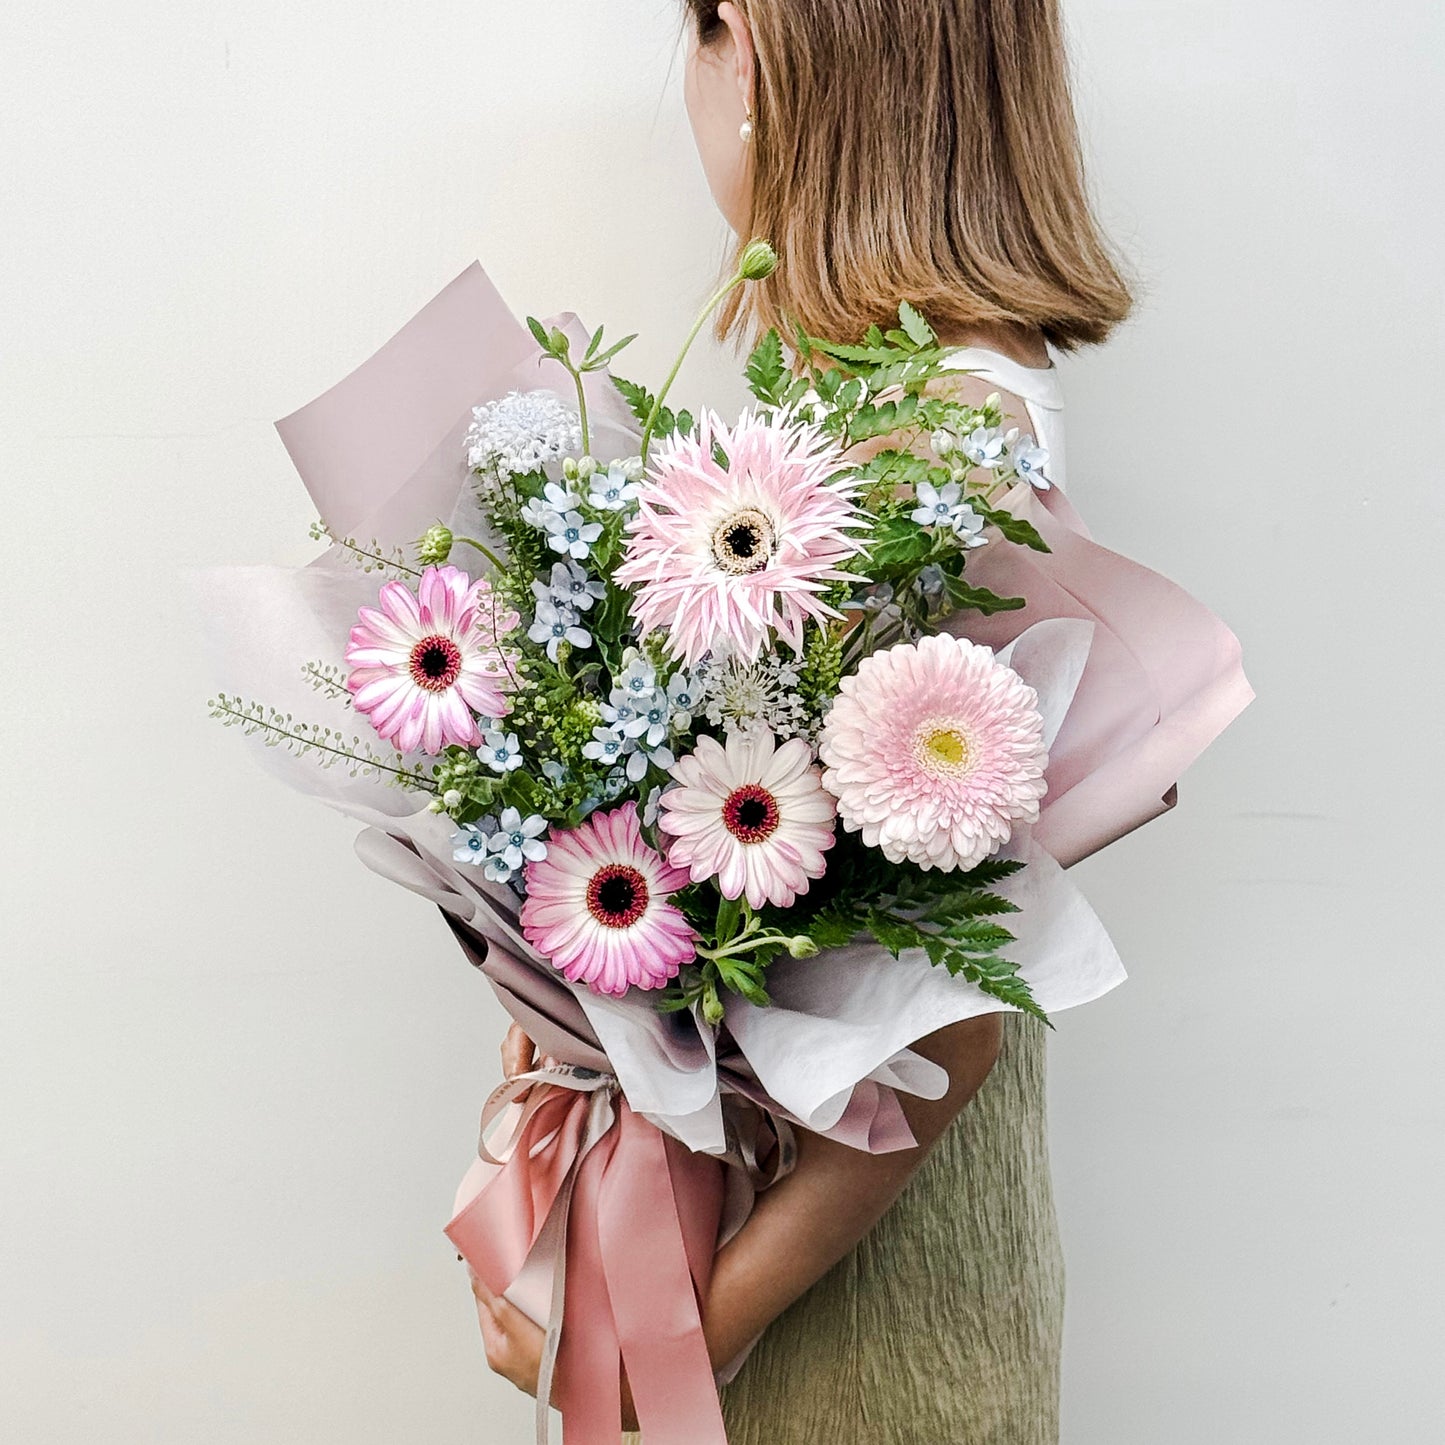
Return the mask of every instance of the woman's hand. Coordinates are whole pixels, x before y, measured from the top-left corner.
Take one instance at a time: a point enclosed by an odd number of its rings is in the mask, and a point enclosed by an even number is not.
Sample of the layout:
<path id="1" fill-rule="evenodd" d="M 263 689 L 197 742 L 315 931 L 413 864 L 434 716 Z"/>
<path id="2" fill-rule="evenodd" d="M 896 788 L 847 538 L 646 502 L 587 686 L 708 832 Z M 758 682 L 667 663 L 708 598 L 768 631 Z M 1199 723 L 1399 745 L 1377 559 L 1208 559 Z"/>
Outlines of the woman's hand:
<path id="1" fill-rule="evenodd" d="M 536 1396 L 545 1336 L 544 1331 L 503 1296 L 493 1294 L 484 1282 L 473 1273 L 471 1278 L 488 1366 L 527 1395 Z"/>
<path id="2" fill-rule="evenodd" d="M 520 1024 L 512 1022 L 501 1047 L 501 1055 L 504 1077 L 509 1079 L 533 1069 L 536 1055 L 535 1045 Z"/>

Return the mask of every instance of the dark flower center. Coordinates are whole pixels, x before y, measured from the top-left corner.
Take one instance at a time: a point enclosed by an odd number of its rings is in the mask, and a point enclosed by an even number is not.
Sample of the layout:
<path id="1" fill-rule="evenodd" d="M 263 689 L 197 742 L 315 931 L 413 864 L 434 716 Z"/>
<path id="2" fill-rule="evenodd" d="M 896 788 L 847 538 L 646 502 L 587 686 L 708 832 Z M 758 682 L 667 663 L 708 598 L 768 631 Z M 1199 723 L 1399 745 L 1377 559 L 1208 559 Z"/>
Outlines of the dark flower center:
<path id="1" fill-rule="evenodd" d="M 724 824 L 730 833 L 743 844 L 756 844 L 766 841 L 777 830 L 781 821 L 779 808 L 773 795 L 757 784 L 746 784 L 730 794 L 723 805 L 722 816 Z"/>
<path id="2" fill-rule="evenodd" d="M 613 864 L 600 869 L 589 882 L 586 899 L 588 909 L 593 918 L 606 927 L 625 930 L 641 920 L 648 907 L 650 896 L 645 878 L 637 869 L 621 864 Z"/>
<path id="3" fill-rule="evenodd" d="M 430 692 L 446 692 L 456 681 L 462 666 L 462 654 L 455 642 L 443 635 L 432 635 L 419 640 L 411 651 L 409 663 L 410 674 L 416 685 Z"/>
<path id="4" fill-rule="evenodd" d="M 733 575 L 745 575 L 762 569 L 767 565 L 775 549 L 775 533 L 771 522 L 762 512 L 752 509 L 743 509 L 723 519 L 714 530 L 712 544 L 714 559 L 721 569 Z"/>

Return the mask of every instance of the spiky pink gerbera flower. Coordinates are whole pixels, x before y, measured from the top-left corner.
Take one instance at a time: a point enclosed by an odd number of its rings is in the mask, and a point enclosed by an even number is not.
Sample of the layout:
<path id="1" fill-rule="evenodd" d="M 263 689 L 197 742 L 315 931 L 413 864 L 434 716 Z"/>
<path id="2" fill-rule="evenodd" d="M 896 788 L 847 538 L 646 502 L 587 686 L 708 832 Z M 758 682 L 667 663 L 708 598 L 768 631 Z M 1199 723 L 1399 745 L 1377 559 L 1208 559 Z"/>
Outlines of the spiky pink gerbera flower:
<path id="1" fill-rule="evenodd" d="M 642 840 L 635 802 L 604 813 L 596 813 L 577 829 L 550 835 L 546 860 L 529 863 L 526 870 L 527 897 L 520 912 L 524 936 L 570 980 L 585 983 L 596 992 L 620 997 L 632 986 L 650 990 L 665 986 L 694 955 L 698 937 L 680 910 L 669 901 L 671 894 L 688 883 L 688 874 L 670 864 Z"/>
<path id="2" fill-rule="evenodd" d="M 474 714 L 497 720 L 511 710 L 505 689 L 510 681 L 510 658 L 501 639 L 519 624 L 518 614 L 506 608 L 485 579 L 471 580 L 467 573 L 450 565 L 426 568 L 415 593 L 399 581 L 388 582 L 380 589 L 379 608 L 362 607 L 343 657 L 353 668 L 346 682 L 357 710 L 367 715 L 380 736 L 406 752 L 419 750 L 437 756 L 446 745 L 477 746 L 483 737 Z"/>
<path id="3" fill-rule="evenodd" d="M 671 771 L 676 784 L 663 793 L 661 829 L 668 836 L 667 861 L 688 869 L 694 883 L 715 878 L 724 897 L 732 900 L 744 896 L 754 909 L 769 903 L 786 908 L 826 871 L 824 852 L 833 845 L 836 811 L 806 742 L 795 738 L 778 747 L 771 733 L 757 729 L 730 734 L 725 745 L 706 735 L 699 738 L 694 752 L 681 759 Z"/>
<path id="4" fill-rule="evenodd" d="M 839 615 L 819 599 L 830 582 L 849 577 L 838 566 L 863 546 L 850 532 L 864 524 L 852 503 L 855 488 L 838 478 L 845 465 L 839 449 L 814 427 L 771 416 L 745 415 L 730 429 L 715 414 L 704 413 L 693 436 L 679 436 L 657 453 L 629 528 L 627 556 L 615 575 L 620 583 L 637 588 L 632 611 L 644 630 L 666 628 L 670 649 L 691 668 L 723 637 L 736 655 L 749 662 L 763 651 L 772 630 L 795 651 L 801 651 L 805 621 Z"/>
<path id="5" fill-rule="evenodd" d="M 996 662 L 991 649 L 945 634 L 883 650 L 863 660 L 856 674 L 845 677 L 819 737 L 825 787 L 835 796 L 844 825 L 893 862 L 912 861 L 925 869 L 968 870 L 1008 841 L 1016 823 L 1037 821 L 1048 759 L 1037 695 L 1014 671 Z"/>

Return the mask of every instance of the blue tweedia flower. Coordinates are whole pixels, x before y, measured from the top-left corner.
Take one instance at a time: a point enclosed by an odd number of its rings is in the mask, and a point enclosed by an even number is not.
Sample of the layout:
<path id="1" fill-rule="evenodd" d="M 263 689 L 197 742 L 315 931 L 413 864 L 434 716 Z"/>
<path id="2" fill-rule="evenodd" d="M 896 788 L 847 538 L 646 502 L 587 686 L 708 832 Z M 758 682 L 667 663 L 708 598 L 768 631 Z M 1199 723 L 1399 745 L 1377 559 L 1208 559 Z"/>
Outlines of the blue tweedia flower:
<path id="1" fill-rule="evenodd" d="M 911 520 L 921 526 L 953 526 L 956 518 L 965 505 L 962 499 L 962 489 L 958 483 L 950 482 L 940 489 L 925 481 L 918 483 L 916 490 L 917 509 L 911 514 Z"/>
<path id="2" fill-rule="evenodd" d="M 549 510 L 560 515 L 576 510 L 580 504 L 580 499 L 569 487 L 553 482 L 549 482 L 544 485 L 543 499 Z"/>
<path id="3" fill-rule="evenodd" d="M 632 475 L 632 469 L 626 463 L 615 461 L 610 464 L 607 473 L 595 473 L 591 480 L 591 489 L 587 500 L 594 509 L 611 512 L 619 512 L 630 506 L 640 494 L 640 488 Z"/>
<path id="4" fill-rule="evenodd" d="M 540 861 L 547 856 L 547 846 L 539 840 L 548 827 L 546 820 L 538 815 L 531 815 L 524 820 L 517 808 L 506 808 L 500 816 L 499 829 L 488 841 L 489 851 L 501 860 L 510 871 L 517 871 L 527 861 Z"/>
<path id="5" fill-rule="evenodd" d="M 641 654 L 631 649 L 624 656 L 624 669 L 615 681 L 612 697 L 613 704 L 618 705 L 620 692 L 630 701 L 646 698 L 656 689 L 656 668 Z"/>
<path id="6" fill-rule="evenodd" d="M 542 762 L 541 769 L 544 777 L 555 787 L 560 787 L 568 779 L 568 770 L 564 764 L 556 760 L 547 760 Z"/>
<path id="7" fill-rule="evenodd" d="M 486 831 L 477 824 L 466 824 L 451 836 L 454 862 L 483 866 L 489 858 L 489 840 Z"/>
<path id="8" fill-rule="evenodd" d="M 593 740 L 583 746 L 583 757 L 605 764 L 620 762 L 627 754 L 633 745 L 619 732 L 614 727 L 598 727 L 593 730 Z"/>
<path id="9" fill-rule="evenodd" d="M 1052 484 L 1044 474 L 1043 468 L 1047 466 L 1050 458 L 1048 450 L 1038 445 L 1032 435 L 1025 435 L 1017 443 L 1012 455 L 1013 466 L 1020 477 L 1039 490 L 1048 490 Z"/>
<path id="10" fill-rule="evenodd" d="M 954 532 L 965 548 L 971 549 L 987 544 L 988 538 L 982 534 L 986 521 L 970 507 L 965 505 L 959 509 L 952 523 Z"/>
<path id="11" fill-rule="evenodd" d="M 524 504 L 520 512 L 521 519 L 537 530 L 550 532 L 554 524 L 560 521 L 559 515 L 541 499 L 533 498 Z"/>
<path id="12" fill-rule="evenodd" d="M 677 760 L 671 749 L 665 745 L 653 748 L 639 748 L 627 757 L 626 774 L 628 781 L 634 784 L 641 782 L 647 773 L 649 764 L 665 771 L 670 770 Z"/>
<path id="13" fill-rule="evenodd" d="M 658 748 L 666 739 L 670 730 L 672 708 L 667 693 L 659 688 L 655 688 L 651 697 L 638 703 L 638 716 L 632 726 L 636 731 L 629 730 L 630 734 L 638 738 L 643 748 Z"/>
<path id="14" fill-rule="evenodd" d="M 636 728 L 641 716 L 640 710 L 618 690 L 613 690 L 613 703 L 600 705 L 602 718 L 620 733 L 625 734 Z"/>
<path id="15" fill-rule="evenodd" d="M 606 586 L 602 581 L 591 579 L 583 569 L 570 561 L 558 561 L 553 567 L 548 582 L 534 580 L 530 586 L 538 601 L 550 601 L 559 606 L 569 606 L 581 611 L 586 611 L 606 596 Z"/>
<path id="16" fill-rule="evenodd" d="M 698 678 L 684 670 L 679 670 L 670 680 L 667 687 L 667 696 L 674 713 L 674 725 L 680 729 L 690 727 L 691 713 L 699 706 L 702 695 L 702 688 Z"/>
<path id="17" fill-rule="evenodd" d="M 961 442 L 961 450 L 977 467 L 996 468 L 1006 460 L 1007 441 L 1002 432 L 995 428 L 979 427 Z"/>
<path id="18" fill-rule="evenodd" d="M 603 530 L 601 523 L 587 523 L 579 512 L 572 509 L 559 517 L 554 511 L 547 525 L 549 546 L 555 551 L 579 561 L 585 559 L 590 553 L 592 545 L 600 538 Z"/>
<path id="19" fill-rule="evenodd" d="M 490 881 L 502 884 L 510 884 L 516 871 L 505 860 L 501 855 L 493 854 L 488 857 L 485 865 L 484 876 Z"/>
<path id="20" fill-rule="evenodd" d="M 477 749 L 477 757 L 495 772 L 504 775 L 523 766 L 523 759 L 520 741 L 516 733 L 505 734 L 499 730 L 489 730 L 484 733 L 483 745 Z"/>
<path id="21" fill-rule="evenodd" d="M 547 657 L 556 663 L 560 646 L 565 642 L 574 648 L 583 649 L 591 646 L 592 636 L 579 625 L 576 611 L 570 607 L 560 607 L 551 601 L 543 601 L 538 604 L 535 621 L 528 630 L 528 637 L 534 642 L 545 645 Z"/>

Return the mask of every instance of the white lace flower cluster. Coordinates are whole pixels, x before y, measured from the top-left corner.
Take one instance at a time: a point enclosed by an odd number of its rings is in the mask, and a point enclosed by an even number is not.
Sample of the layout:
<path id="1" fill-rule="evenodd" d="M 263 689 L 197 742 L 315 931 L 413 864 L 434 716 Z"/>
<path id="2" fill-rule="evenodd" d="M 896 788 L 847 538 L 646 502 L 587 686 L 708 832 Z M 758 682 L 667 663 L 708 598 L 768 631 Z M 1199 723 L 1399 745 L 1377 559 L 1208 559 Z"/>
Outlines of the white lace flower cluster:
<path id="1" fill-rule="evenodd" d="M 473 420 L 466 437 L 468 464 L 475 471 L 494 474 L 501 479 L 544 471 L 582 448 L 581 428 L 577 414 L 549 390 L 514 392 L 499 400 L 473 409 Z"/>
<path id="2" fill-rule="evenodd" d="M 812 721 L 806 704 L 798 691 L 801 679 L 797 664 L 780 654 L 771 654 L 754 661 L 725 653 L 713 657 L 701 671 L 701 711 L 713 726 L 722 728 L 725 734 L 757 732 L 770 732 L 779 739 L 809 736 Z"/>
<path id="3" fill-rule="evenodd" d="M 645 776 L 649 765 L 664 769 L 672 768 L 676 760 L 670 742 L 675 733 L 688 731 L 700 697 L 695 679 L 682 669 L 664 686 L 660 684 L 655 666 L 636 649 L 629 649 L 608 701 L 601 709 L 604 725 L 593 729 L 593 739 L 582 748 L 585 758 L 619 769 L 625 781 L 636 784 Z"/>

